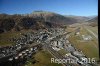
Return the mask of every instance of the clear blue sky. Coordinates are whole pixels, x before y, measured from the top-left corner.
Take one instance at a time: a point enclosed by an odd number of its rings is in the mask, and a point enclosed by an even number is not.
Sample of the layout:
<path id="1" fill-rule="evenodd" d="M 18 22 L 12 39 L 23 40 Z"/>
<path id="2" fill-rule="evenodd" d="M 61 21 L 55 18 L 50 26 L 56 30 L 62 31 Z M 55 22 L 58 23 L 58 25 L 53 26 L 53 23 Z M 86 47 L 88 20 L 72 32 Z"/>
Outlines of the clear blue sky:
<path id="1" fill-rule="evenodd" d="M 98 0 L 0 0 L 0 13 L 15 14 L 23 14 L 30 13 L 37 10 L 41 10 L 54 12 L 65 15 L 73 15 L 86 16 L 97 15 L 98 13 Z"/>

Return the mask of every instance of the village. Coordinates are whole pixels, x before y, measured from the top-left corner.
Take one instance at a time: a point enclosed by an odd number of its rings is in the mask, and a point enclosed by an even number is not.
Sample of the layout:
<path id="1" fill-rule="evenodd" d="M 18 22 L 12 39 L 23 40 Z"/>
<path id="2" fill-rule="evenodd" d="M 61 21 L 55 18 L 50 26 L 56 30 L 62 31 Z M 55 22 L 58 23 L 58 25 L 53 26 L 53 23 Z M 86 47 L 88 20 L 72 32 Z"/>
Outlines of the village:
<path id="1" fill-rule="evenodd" d="M 91 66 L 91 64 L 92 63 L 84 62 L 89 60 L 87 59 L 84 60 L 84 58 L 87 58 L 83 53 L 81 50 L 79 50 L 76 48 L 69 42 L 68 37 L 70 36 L 69 33 L 64 31 L 64 29 L 60 28 L 50 28 L 52 29 L 44 30 L 40 30 L 34 33 L 33 32 L 21 34 L 23 36 L 19 38 L 12 38 L 11 41 L 15 42 L 15 45 L 10 46 L 6 47 L 1 47 L 0 50 L 0 63 L 2 64 L 6 64 L 4 63 L 10 61 L 10 62 L 14 61 L 13 62 L 17 60 L 17 62 L 20 58 L 21 59 L 28 61 L 26 60 L 32 57 L 32 55 L 33 55 L 38 51 L 42 49 L 44 49 L 48 48 L 48 50 L 52 50 L 54 51 L 53 53 L 57 54 L 54 52 L 60 53 L 58 51 L 62 49 L 67 50 L 65 51 L 69 52 L 64 55 L 60 55 L 64 58 L 69 58 L 73 60 L 77 60 L 76 64 L 78 63 L 80 65 L 84 65 L 84 66 L 86 65 Z M 18 65 L 22 64 L 24 63 L 18 63 Z M 4 60 L 6 59 L 7 61 Z M 48 46 L 45 46 L 46 45 Z M 25 61 L 24 62 L 25 64 Z"/>

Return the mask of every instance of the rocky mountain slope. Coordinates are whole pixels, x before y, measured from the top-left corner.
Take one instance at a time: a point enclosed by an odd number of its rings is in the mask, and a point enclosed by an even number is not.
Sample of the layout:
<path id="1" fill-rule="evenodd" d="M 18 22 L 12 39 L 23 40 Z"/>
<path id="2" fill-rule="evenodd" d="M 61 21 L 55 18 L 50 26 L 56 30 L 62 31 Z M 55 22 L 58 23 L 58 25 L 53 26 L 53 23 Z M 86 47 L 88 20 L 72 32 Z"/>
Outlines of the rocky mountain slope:
<path id="1" fill-rule="evenodd" d="M 50 12 L 40 11 L 36 11 L 30 14 L 26 14 L 22 15 L 18 14 L 11 15 L 5 14 L 0 14 L 0 33 L 10 31 L 14 31 L 12 30 L 17 31 L 19 31 L 25 29 L 34 29 L 35 30 L 48 28 L 57 27 L 61 27 L 61 25 L 66 24 L 66 25 L 71 24 L 77 22 L 77 21 L 71 18 L 67 18 L 59 14 L 54 13 Z"/>
<path id="2" fill-rule="evenodd" d="M 43 11 L 35 11 L 29 14 L 22 14 L 24 15 L 18 14 L 11 15 L 5 14 L 0 14 L 0 33 L 10 31 L 18 31 L 26 29 L 31 29 L 35 30 L 42 29 L 51 28 L 58 27 L 62 27 L 62 25 L 66 25 L 73 24 L 78 22 L 82 22 L 83 20 L 83 22 L 87 19 L 89 18 L 77 16 L 72 16 L 68 17 L 70 16 L 65 16 L 51 12 Z"/>
<path id="3" fill-rule="evenodd" d="M 44 19 L 44 20 L 52 23 L 63 24 L 72 24 L 77 22 L 77 20 L 73 18 L 67 17 L 64 16 L 56 13 L 44 11 L 35 11 L 30 14 L 28 14 L 29 17 L 36 18 L 40 18 Z"/>

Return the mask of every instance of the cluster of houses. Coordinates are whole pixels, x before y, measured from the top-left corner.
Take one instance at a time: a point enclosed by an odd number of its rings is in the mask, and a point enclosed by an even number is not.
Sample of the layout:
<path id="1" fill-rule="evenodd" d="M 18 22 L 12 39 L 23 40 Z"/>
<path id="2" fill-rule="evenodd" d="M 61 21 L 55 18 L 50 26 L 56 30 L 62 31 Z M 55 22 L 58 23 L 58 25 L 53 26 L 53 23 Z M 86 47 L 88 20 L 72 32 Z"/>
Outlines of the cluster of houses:
<path id="1" fill-rule="evenodd" d="M 17 60 L 20 59 L 24 58 L 28 58 L 32 57 L 32 55 L 38 51 L 42 46 L 43 44 L 41 43 L 46 41 L 49 42 L 49 39 L 54 39 L 52 38 L 65 33 L 64 30 L 65 29 L 59 28 L 51 28 L 47 30 L 41 30 L 41 29 L 36 32 L 33 33 L 33 32 L 26 33 L 22 34 L 22 36 L 18 38 L 12 38 L 12 41 L 16 42 L 15 43 L 14 45 L 6 47 L 1 47 L 0 50 L 0 61 L 1 63 L 3 58 L 4 58 L 8 60 L 9 61 Z M 85 57 L 83 53 L 80 51 L 76 50 L 76 49 L 68 40 L 68 35 L 65 35 L 59 38 L 58 36 L 58 38 L 51 41 L 50 40 L 50 45 L 52 48 L 53 49 L 56 51 L 58 51 L 62 49 L 64 49 L 70 53 L 68 54 L 67 55 L 69 59 L 71 57 L 74 58 L 74 60 L 78 59 L 79 60 L 83 57 Z M 34 42 L 36 44 L 37 42 L 37 45 L 34 46 Z M 82 61 L 81 65 L 83 63 Z"/>
<path id="2" fill-rule="evenodd" d="M 39 50 L 41 45 L 39 44 L 38 44 L 34 46 L 34 43 L 32 47 L 32 44 L 36 37 L 33 37 L 35 36 L 31 33 L 26 33 L 28 34 L 22 34 L 24 35 L 18 38 L 14 38 L 12 39 L 15 43 L 15 44 L 11 46 L 1 47 L 0 48 L 0 63 L 8 61 L 9 60 L 10 61 L 17 60 L 21 58 L 25 58 L 30 57 L 38 50 Z M 31 48 L 30 46 L 31 44 Z M 5 60 L 6 60 L 7 61 L 5 61 Z"/>
<path id="3" fill-rule="evenodd" d="M 92 40 L 92 37 L 89 35 L 82 35 L 83 40 L 85 41 Z"/>
<path id="4" fill-rule="evenodd" d="M 57 32 L 57 34 L 61 32 L 60 30 L 63 30 L 61 29 L 55 29 L 57 28 L 53 29 L 51 28 L 52 29 L 48 29 L 48 31 L 39 29 L 41 30 L 38 31 L 33 33 L 34 32 L 25 33 L 21 34 L 22 36 L 18 38 L 13 38 L 11 39 L 15 44 L 11 46 L 4 47 L 0 47 L 0 63 L 5 62 L 5 60 L 11 61 L 16 60 L 22 58 L 31 57 L 33 53 L 37 51 L 39 48 L 37 47 L 41 46 L 41 44 L 40 46 L 41 42 L 47 40 L 45 39 L 49 39 L 47 38 L 54 35 L 56 35 L 56 31 L 59 30 L 60 32 Z M 33 47 L 35 46 L 31 47 L 29 46 L 34 45 L 34 41 L 35 42 L 40 45 Z M 3 60 L 4 58 L 4 62 Z"/>
<path id="5" fill-rule="evenodd" d="M 64 49 L 70 53 L 66 53 L 65 58 L 70 59 L 71 59 L 71 60 L 72 63 L 76 63 L 77 65 L 77 63 L 81 65 L 82 65 L 86 66 L 84 65 L 90 66 L 92 66 L 88 63 L 84 61 L 88 61 L 83 59 L 87 58 L 83 53 L 83 52 L 74 47 L 69 41 L 67 36 L 62 36 L 62 37 L 51 41 L 51 45 L 52 49 L 56 50 L 54 51 L 60 51 L 58 50 Z"/>
<path id="6" fill-rule="evenodd" d="M 80 30 L 81 28 L 80 27 L 76 29 L 75 32 L 76 37 L 77 36 L 81 35 L 82 38 L 82 40 L 87 41 L 92 40 L 92 37 L 89 35 L 83 35 L 85 34 L 82 35 L 80 34 Z"/>

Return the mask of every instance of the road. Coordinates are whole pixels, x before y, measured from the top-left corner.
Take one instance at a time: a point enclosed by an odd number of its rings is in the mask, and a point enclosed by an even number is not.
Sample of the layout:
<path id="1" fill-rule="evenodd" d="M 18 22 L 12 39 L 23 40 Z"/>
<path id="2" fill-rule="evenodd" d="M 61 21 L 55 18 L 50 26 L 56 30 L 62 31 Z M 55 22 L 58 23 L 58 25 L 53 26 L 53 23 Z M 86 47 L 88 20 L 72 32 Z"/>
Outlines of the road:
<path id="1" fill-rule="evenodd" d="M 98 35 L 96 34 L 88 28 L 85 26 L 83 27 L 89 32 L 97 39 L 98 39 Z"/>
<path id="2" fill-rule="evenodd" d="M 45 50 L 46 50 L 54 57 L 59 59 L 63 59 L 64 57 L 56 51 L 51 48 L 53 47 L 50 47 L 50 44 L 45 42 L 44 45 Z M 58 37 L 56 36 L 54 37 L 52 37 L 47 40 L 48 41 L 50 41 Z M 63 66 L 67 66 L 67 64 L 66 63 L 62 63 Z M 64 35 L 66 34 L 68 33 L 64 33 Z"/>
<path id="3" fill-rule="evenodd" d="M 64 57 L 56 51 L 52 49 L 53 48 L 48 45 L 50 44 L 45 44 L 44 46 L 45 48 L 54 58 L 59 59 L 64 59 Z M 68 66 L 73 64 L 65 63 L 60 63 L 64 66 Z"/>
<path id="4" fill-rule="evenodd" d="M 51 37 L 48 41 L 50 42 L 45 43 L 44 42 L 44 46 L 45 50 L 46 50 L 53 56 L 58 59 L 65 59 L 65 57 L 60 54 L 58 53 L 60 52 L 55 51 L 50 45 L 50 43 L 52 40 L 58 40 L 58 39 L 63 37 L 69 34 L 70 33 L 64 33 L 61 35 L 57 35 L 59 36 Z M 67 63 L 62 63 L 62 65 L 67 66 L 76 66 L 75 64 Z M 87 63 L 86 65 L 88 66 L 92 66 L 92 65 Z M 77 66 L 80 66 L 81 65 L 77 63 Z M 66 59 L 67 59 L 67 58 L 66 57 Z M 84 64 L 83 63 L 83 65 L 84 65 Z"/>
<path id="5" fill-rule="evenodd" d="M 50 43 L 44 43 L 44 47 L 46 51 L 47 50 L 54 58 L 60 59 L 64 59 L 66 57 L 64 57 L 56 51 L 53 49 L 52 48 L 50 45 Z M 63 36 L 64 36 L 68 34 L 70 33 L 63 33 L 63 34 L 58 36 L 52 37 L 47 41 L 55 40 L 56 38 L 56 40 L 62 37 Z M 69 65 L 73 66 L 75 64 L 66 63 L 62 63 L 63 66 L 69 66 Z"/>

